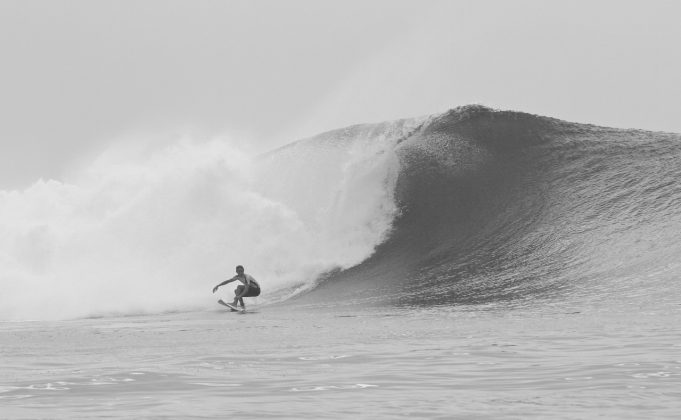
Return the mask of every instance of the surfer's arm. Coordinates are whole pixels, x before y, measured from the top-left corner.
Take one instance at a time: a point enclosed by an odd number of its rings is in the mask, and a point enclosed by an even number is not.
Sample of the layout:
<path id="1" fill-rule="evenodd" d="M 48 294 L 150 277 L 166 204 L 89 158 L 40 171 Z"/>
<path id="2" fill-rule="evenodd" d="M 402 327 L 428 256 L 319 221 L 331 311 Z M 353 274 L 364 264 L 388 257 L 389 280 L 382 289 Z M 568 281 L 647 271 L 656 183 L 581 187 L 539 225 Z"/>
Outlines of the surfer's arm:
<path id="1" fill-rule="evenodd" d="M 236 280 L 237 278 L 237 276 L 236 276 L 232 278 L 224 281 L 220 283 L 213 288 L 213 293 L 215 293 L 218 289 L 220 287 Z"/>

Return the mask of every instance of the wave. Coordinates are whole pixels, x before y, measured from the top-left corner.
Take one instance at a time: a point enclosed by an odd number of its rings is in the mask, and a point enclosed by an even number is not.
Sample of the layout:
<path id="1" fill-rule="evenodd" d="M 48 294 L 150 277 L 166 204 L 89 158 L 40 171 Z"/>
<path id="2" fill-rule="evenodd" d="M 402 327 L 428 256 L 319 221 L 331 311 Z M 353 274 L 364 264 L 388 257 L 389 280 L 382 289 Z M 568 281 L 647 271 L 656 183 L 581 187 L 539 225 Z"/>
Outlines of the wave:
<path id="1" fill-rule="evenodd" d="M 400 212 L 389 237 L 369 259 L 351 269 L 331 274 L 315 291 L 301 298 L 302 302 L 353 302 L 419 305 L 452 305 L 503 302 L 520 303 L 536 299 L 617 300 L 632 298 L 671 302 L 681 294 L 674 280 L 681 272 L 681 245 L 674 234 L 681 229 L 681 135 L 599 127 L 517 112 L 493 110 L 482 106 L 465 106 L 431 118 L 395 145 L 400 167 L 394 195 Z"/>
<path id="2" fill-rule="evenodd" d="M 200 141 L 188 139 L 157 149 L 114 146 L 70 181 L 39 181 L 24 191 L 0 191 L 0 320 L 49 319 L 200 309 L 214 304 L 215 297 L 208 292 L 240 263 L 264 286 L 260 304 L 286 300 L 311 304 L 345 304 L 451 305 L 576 299 L 584 302 L 626 298 L 670 302 L 681 294 L 674 280 L 681 271 L 681 246 L 674 236 L 681 226 L 681 135 L 617 129 L 573 123 L 519 112 L 499 111 L 479 106 L 463 106 L 438 115 L 373 124 L 363 124 L 323 133 L 256 157 L 249 157 L 225 140 Z"/>

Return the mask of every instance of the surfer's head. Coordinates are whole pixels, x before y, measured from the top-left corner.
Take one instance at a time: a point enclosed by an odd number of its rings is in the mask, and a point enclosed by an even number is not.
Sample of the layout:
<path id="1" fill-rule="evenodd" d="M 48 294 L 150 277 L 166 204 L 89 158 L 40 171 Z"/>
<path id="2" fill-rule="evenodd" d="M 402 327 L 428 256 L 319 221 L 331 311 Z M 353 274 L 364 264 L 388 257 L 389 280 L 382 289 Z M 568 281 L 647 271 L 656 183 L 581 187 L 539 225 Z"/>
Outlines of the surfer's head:
<path id="1" fill-rule="evenodd" d="M 236 270 L 237 274 L 243 274 L 244 272 L 244 267 L 240 265 L 238 265 L 237 267 L 236 265 Z"/>

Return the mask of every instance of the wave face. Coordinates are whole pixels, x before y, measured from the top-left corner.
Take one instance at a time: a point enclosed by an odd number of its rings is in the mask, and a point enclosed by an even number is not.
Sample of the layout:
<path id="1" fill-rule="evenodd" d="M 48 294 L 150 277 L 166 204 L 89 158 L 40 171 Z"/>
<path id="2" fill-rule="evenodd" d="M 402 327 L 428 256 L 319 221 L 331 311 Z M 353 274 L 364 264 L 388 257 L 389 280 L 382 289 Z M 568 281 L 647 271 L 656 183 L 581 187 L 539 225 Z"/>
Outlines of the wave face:
<path id="1" fill-rule="evenodd" d="M 379 246 L 373 256 L 354 268 L 333 274 L 312 293 L 300 299 L 304 302 L 326 302 L 330 301 L 419 305 L 485 304 L 499 302 L 521 304 L 539 299 L 575 300 L 583 303 L 612 301 L 634 305 L 678 302 L 681 291 L 676 280 L 681 273 L 681 241 L 677 240 L 681 227 L 681 135 L 597 127 L 515 112 L 496 111 L 480 106 L 465 106 L 430 119 L 394 147 L 401 163 L 394 196 L 400 210 L 389 239 Z"/>

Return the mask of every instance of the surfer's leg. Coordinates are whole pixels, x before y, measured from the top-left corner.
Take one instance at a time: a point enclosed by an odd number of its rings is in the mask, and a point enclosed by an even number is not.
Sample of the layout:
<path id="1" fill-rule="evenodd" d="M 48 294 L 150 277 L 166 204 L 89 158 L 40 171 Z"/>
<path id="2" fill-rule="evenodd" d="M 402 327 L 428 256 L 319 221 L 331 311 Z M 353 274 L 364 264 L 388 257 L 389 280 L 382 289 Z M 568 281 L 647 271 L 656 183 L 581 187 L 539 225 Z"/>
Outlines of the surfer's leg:
<path id="1" fill-rule="evenodd" d="M 241 299 L 240 297 L 239 301 L 242 307 L 245 308 L 245 305 L 242 297 Z"/>
<path id="2" fill-rule="evenodd" d="M 241 293 L 245 286 L 241 285 L 234 290 L 235 294 L 235 299 L 234 297 L 233 305 L 236 306 L 238 302 L 237 296 Z"/>

